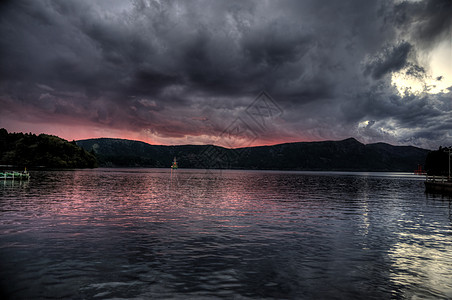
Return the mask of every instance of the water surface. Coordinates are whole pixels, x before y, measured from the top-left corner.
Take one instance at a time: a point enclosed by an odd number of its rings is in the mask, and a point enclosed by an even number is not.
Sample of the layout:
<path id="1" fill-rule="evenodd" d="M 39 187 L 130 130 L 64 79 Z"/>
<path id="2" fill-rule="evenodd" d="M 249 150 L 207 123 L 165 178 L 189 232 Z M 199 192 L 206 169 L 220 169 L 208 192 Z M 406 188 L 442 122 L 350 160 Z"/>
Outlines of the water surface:
<path id="1" fill-rule="evenodd" d="M 356 299 L 452 299 L 452 228 L 451 201 L 447 197 L 425 194 L 422 178 L 414 175 L 389 173 L 356 173 L 179 170 L 172 173 L 165 169 L 96 169 L 91 170 L 34 172 L 29 182 L 0 182 L 0 278 L 1 298 L 19 299 L 24 298 L 127 298 L 135 299 L 162 298 L 201 298 Z"/>

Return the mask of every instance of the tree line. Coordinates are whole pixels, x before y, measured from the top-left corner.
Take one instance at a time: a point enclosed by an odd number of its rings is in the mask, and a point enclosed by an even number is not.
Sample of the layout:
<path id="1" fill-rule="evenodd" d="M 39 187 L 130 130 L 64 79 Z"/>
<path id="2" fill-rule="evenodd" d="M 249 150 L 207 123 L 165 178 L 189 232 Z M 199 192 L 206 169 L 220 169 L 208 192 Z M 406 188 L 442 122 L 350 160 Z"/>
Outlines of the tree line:
<path id="1" fill-rule="evenodd" d="M 92 168 L 97 167 L 97 160 L 94 154 L 88 152 L 76 144 L 75 141 L 70 142 L 59 137 L 45 134 L 36 135 L 31 133 L 9 133 L 5 128 L 0 128 L 0 165 L 11 165 L 22 168 L 26 167 L 30 168 L 35 167 L 60 168 Z"/>
<path id="2" fill-rule="evenodd" d="M 449 170 L 449 158 L 448 156 L 450 152 L 452 155 L 452 147 L 439 147 L 439 150 L 429 152 L 426 159 L 425 165 L 425 169 L 429 175 L 448 176 Z"/>

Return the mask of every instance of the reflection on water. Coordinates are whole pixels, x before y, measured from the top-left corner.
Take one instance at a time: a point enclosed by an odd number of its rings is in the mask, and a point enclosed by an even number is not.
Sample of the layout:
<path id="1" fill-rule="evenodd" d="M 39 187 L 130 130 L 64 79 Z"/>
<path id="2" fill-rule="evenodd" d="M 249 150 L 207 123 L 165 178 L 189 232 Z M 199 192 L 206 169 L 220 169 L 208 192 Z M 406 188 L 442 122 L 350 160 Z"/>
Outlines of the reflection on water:
<path id="1" fill-rule="evenodd" d="M 178 170 L 171 175 L 170 170 L 154 169 L 99 169 L 79 171 L 34 172 L 29 182 L 17 183 L 5 182 L 0 185 L 0 276 L 1 298 L 227 298 L 331 298 L 335 299 L 452 298 L 452 222 L 449 198 L 436 195 L 425 195 L 422 178 L 404 174 L 382 173 L 342 173 Z"/>

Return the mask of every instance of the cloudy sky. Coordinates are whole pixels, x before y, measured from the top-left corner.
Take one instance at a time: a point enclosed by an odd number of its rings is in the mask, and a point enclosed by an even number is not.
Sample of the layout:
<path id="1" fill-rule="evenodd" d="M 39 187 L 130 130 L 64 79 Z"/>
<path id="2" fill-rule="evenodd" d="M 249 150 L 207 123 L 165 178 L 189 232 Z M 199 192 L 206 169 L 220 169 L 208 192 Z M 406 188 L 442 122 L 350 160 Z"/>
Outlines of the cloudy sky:
<path id="1" fill-rule="evenodd" d="M 229 146 L 259 145 L 298 141 L 336 140 L 353 137 L 365 143 L 378 142 L 434 148 L 452 143 L 452 0 L 399 1 L 395 0 L 373 1 L 352 0 L 236 1 L 67 0 L 61 1 L 31 0 L 14 0 L 0 3 L 0 126 L 12 131 L 55 134 L 69 140 L 102 137 L 114 137 L 140 140 L 155 144 L 202 144 L 213 143 Z"/>

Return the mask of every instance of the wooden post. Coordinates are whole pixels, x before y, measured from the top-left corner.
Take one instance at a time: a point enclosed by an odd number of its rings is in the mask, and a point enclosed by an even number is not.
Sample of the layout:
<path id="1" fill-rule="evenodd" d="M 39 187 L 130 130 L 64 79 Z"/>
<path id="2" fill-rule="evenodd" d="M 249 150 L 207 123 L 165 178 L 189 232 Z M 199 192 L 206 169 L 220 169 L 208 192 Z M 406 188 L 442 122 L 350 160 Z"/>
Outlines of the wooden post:
<path id="1" fill-rule="evenodd" d="M 451 152 L 450 153 L 450 148 L 449 146 L 448 153 L 448 181 L 450 181 L 450 158 Z"/>

